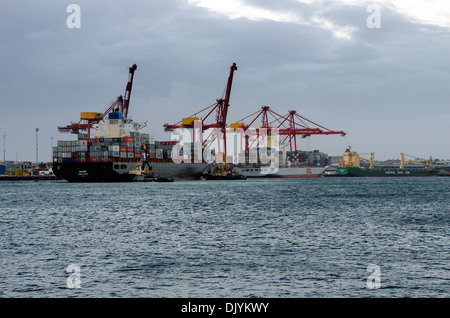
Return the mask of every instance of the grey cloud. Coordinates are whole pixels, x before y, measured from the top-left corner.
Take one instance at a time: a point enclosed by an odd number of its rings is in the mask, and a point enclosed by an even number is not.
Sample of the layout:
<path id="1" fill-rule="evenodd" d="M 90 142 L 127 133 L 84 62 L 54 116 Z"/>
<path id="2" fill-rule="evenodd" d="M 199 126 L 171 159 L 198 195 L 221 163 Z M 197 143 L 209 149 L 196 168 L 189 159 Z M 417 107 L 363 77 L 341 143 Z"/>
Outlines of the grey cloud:
<path id="1" fill-rule="evenodd" d="M 339 26 L 355 27 L 350 40 L 336 38 L 330 31 L 311 25 L 278 22 L 266 20 L 254 21 L 243 18 L 230 20 L 225 16 L 181 1 L 77 1 L 82 10 L 82 27 L 78 30 L 70 30 L 65 26 L 67 1 L 40 1 L 31 3 L 22 1 L 8 2 L 0 13 L 1 59 L 0 88 L 3 99 L 0 130 L 7 133 L 8 157 L 12 159 L 17 151 L 20 159 L 34 159 L 34 127 L 41 127 L 42 145 L 48 144 L 48 160 L 50 153 L 50 136 L 67 138 L 57 132 L 55 127 L 77 120 L 80 111 L 103 111 L 125 89 L 128 65 L 138 64 L 133 90 L 130 114 L 136 118 L 148 120 L 151 126 L 145 129 L 163 138 L 171 137 L 162 132 L 163 123 L 173 123 L 213 103 L 223 92 L 231 63 L 236 62 L 239 68 L 235 76 L 231 98 L 230 121 L 239 119 L 259 109 L 264 103 L 280 113 L 293 109 L 328 128 L 348 131 L 348 137 L 314 137 L 310 143 L 331 154 L 340 154 L 350 142 L 362 152 L 375 152 L 380 157 L 395 157 L 401 150 L 398 141 L 410 138 L 417 141 L 401 151 L 413 154 L 417 144 L 428 144 L 422 148 L 425 156 L 449 157 L 438 141 L 433 141 L 435 129 L 428 133 L 410 128 L 420 125 L 420 118 L 442 126 L 447 113 L 449 67 L 446 61 L 449 51 L 448 30 L 414 23 L 387 8 L 382 8 L 382 29 L 368 29 L 365 24 L 368 14 L 363 6 L 331 6 L 324 2 L 308 5 L 292 1 L 246 1 L 262 8 L 291 11 L 307 18 L 317 13 Z M 446 127 L 438 131 L 449 132 Z M 20 117 L 21 129 L 17 124 Z"/>

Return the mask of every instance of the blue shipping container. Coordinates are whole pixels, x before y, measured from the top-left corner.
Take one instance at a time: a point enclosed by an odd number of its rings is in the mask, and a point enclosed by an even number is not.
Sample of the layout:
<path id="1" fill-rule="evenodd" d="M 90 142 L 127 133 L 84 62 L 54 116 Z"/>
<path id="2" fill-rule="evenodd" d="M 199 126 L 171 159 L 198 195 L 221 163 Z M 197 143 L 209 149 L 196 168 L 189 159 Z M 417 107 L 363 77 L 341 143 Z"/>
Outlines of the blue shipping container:
<path id="1" fill-rule="evenodd" d="M 4 165 L 0 165 L 0 175 L 5 175 L 6 173 L 6 166 Z"/>

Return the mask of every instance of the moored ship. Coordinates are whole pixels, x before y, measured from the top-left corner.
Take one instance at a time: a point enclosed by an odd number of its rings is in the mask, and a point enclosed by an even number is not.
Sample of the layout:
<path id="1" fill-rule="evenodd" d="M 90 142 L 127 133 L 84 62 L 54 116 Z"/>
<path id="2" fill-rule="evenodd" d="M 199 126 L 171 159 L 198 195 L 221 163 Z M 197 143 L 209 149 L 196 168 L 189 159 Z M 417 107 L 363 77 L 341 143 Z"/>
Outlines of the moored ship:
<path id="1" fill-rule="evenodd" d="M 256 167 L 252 167 L 240 168 L 240 173 L 248 178 L 266 177 L 267 178 L 296 178 L 317 177 L 321 177 L 325 171 L 325 167 L 283 167 L 273 168 L 265 166 L 258 166 Z"/>
<path id="2" fill-rule="evenodd" d="M 419 176 L 437 176 L 440 170 L 435 168 L 430 160 L 421 159 L 409 160 L 405 160 L 403 152 L 401 155 L 400 166 L 387 166 L 375 167 L 374 154 L 371 155 L 371 159 L 366 159 L 362 157 L 356 152 L 352 152 L 350 146 L 344 153 L 342 161 L 336 171 L 336 176 L 359 177 L 403 177 L 412 176 L 410 177 Z M 360 160 L 370 161 L 370 166 L 366 168 L 360 166 Z M 406 166 L 406 164 L 412 162 L 426 162 L 420 166 Z"/>
<path id="3" fill-rule="evenodd" d="M 171 178 L 176 180 L 191 179 L 199 179 L 210 164 L 203 161 L 175 163 L 172 159 L 172 148 L 178 143 L 174 141 L 156 141 L 152 135 L 141 133 L 141 129 L 145 127 L 146 123 L 142 124 L 134 122 L 128 115 L 128 111 L 134 72 L 138 67 L 134 64 L 129 70 L 129 77 L 124 97 L 119 96 L 116 102 L 112 104 L 110 108 L 103 113 L 87 112 L 81 113 L 80 122 L 57 128 L 63 132 L 70 132 L 78 136 L 77 140 L 65 141 L 59 139 L 57 147 L 53 147 L 53 171 L 58 178 L 73 182 L 130 182 L 136 180 L 136 176 L 145 171 L 150 171 L 159 178 Z"/>
<path id="4" fill-rule="evenodd" d="M 263 147 L 262 150 L 274 155 L 278 154 L 278 160 L 271 163 L 272 164 L 261 165 L 258 157 L 257 160 L 258 164 L 250 164 L 249 158 L 242 157 L 240 160 L 247 163 L 239 165 L 238 172 L 249 178 L 299 178 L 322 177 L 328 163 L 328 155 L 317 150 L 311 151 L 286 151 L 280 150 L 279 152 L 275 149 L 267 150 Z"/>

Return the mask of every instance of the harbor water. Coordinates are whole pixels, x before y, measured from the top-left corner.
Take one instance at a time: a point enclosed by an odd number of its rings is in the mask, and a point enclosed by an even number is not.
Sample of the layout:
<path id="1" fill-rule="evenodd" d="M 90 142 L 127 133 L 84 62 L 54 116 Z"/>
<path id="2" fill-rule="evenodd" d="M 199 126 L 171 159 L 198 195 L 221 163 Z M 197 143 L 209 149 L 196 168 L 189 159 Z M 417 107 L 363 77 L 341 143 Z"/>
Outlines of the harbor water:
<path id="1" fill-rule="evenodd" d="M 437 177 L 381 178 L 362 178 L 251 179 L 239 181 L 193 181 L 166 183 L 70 183 L 55 181 L 21 181 L 0 183 L 0 298 L 28 297 L 259 297 L 284 298 L 325 297 L 450 297 L 450 178 Z"/>

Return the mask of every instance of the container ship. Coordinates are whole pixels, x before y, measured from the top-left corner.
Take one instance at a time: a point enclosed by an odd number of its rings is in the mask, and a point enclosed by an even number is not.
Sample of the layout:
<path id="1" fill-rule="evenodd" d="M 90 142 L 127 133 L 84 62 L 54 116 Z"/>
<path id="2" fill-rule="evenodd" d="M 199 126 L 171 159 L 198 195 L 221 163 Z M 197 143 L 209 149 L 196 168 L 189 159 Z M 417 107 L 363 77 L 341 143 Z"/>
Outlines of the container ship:
<path id="1" fill-rule="evenodd" d="M 357 152 L 352 152 L 350 145 L 349 148 L 344 152 L 342 161 L 336 169 L 336 176 L 359 177 L 389 177 L 412 176 L 410 177 L 419 176 L 438 176 L 440 170 L 435 168 L 430 160 L 421 159 L 409 160 L 405 160 L 403 152 L 401 155 L 400 166 L 388 166 L 376 167 L 373 152 L 371 155 L 371 159 L 362 158 Z M 369 161 L 371 165 L 367 168 L 360 167 L 360 160 Z M 406 166 L 407 163 L 411 163 L 414 162 L 424 162 L 425 164 L 421 166 Z"/>
<path id="2" fill-rule="evenodd" d="M 250 164 L 252 155 L 250 153 L 247 157 L 241 156 L 240 162 L 245 162 L 245 164 L 240 164 L 238 168 L 239 173 L 249 178 L 259 178 L 263 177 L 268 178 L 297 178 L 318 177 L 322 177 L 325 170 L 328 164 L 328 155 L 317 150 L 311 151 L 278 151 L 274 148 L 270 149 L 258 149 L 258 151 L 266 151 L 269 155 L 273 152 L 278 155 L 278 165 L 277 163 L 269 165 L 261 165 L 258 155 L 254 155 L 253 161 L 259 162 L 259 164 Z"/>
<path id="3" fill-rule="evenodd" d="M 129 68 L 129 77 L 124 97 L 120 96 L 105 113 L 87 112 L 81 113 L 80 122 L 57 128 L 62 132 L 70 132 L 77 135 L 77 140 L 66 141 L 58 140 L 57 147 L 53 147 L 53 171 L 56 176 L 69 182 L 130 182 L 135 181 L 137 177 L 145 172 L 149 172 L 160 178 L 171 178 L 175 180 L 199 179 L 210 164 L 203 161 L 196 163 L 183 162 L 175 163 L 172 159 L 172 149 L 177 142 L 173 141 L 156 141 L 153 135 L 141 133 L 141 129 L 145 127 L 147 123 L 141 124 L 133 121 L 128 115 L 128 111 L 134 74 L 138 66 L 134 65 Z"/>

